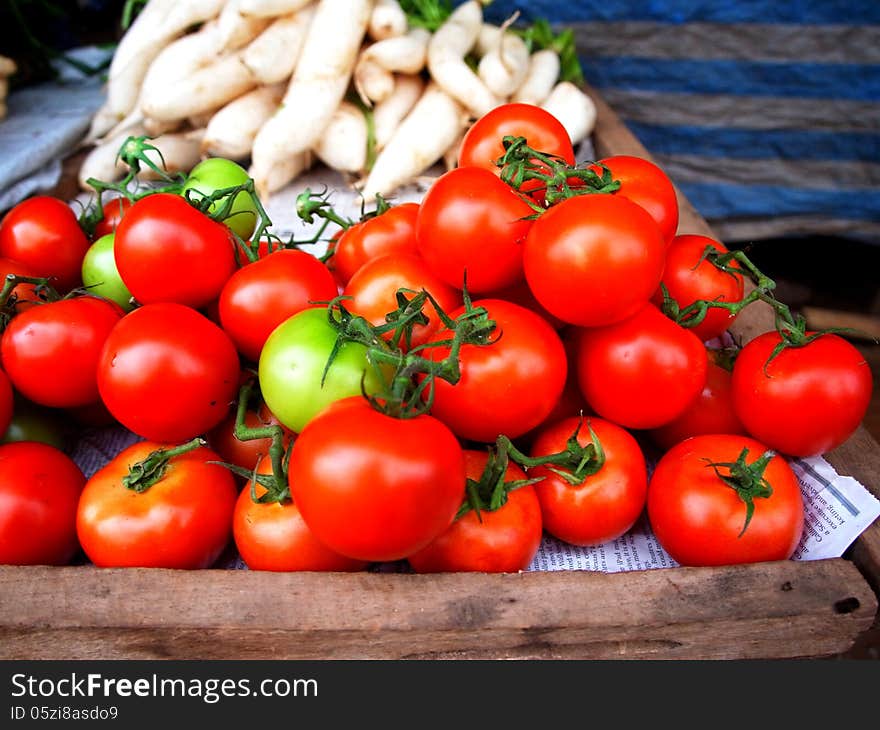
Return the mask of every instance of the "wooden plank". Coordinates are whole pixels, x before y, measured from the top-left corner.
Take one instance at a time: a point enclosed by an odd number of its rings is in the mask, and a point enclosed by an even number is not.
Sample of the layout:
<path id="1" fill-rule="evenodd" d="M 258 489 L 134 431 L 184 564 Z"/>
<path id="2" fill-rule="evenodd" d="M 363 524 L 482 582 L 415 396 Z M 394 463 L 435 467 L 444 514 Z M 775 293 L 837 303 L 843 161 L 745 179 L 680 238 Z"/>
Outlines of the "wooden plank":
<path id="1" fill-rule="evenodd" d="M 433 575 L 343 574 L 279 574 L 224 570 L 186 571 L 68 567 L 0 567 L 0 656 L 4 658 L 452 658 L 752 658 L 826 656 L 846 650 L 872 622 L 878 606 L 873 592 L 850 561 L 837 559 L 802 563 L 790 561 L 720 568 L 682 568 L 610 574 L 573 571 L 500 575 L 460 574 Z"/>
<path id="2" fill-rule="evenodd" d="M 831 309 L 813 306 L 803 306 L 802 313 L 807 321 L 809 328 L 817 330 L 821 329 L 844 328 L 851 330 L 845 335 L 852 338 L 873 341 L 880 341 L 880 315 L 874 315 L 857 312 Z"/>

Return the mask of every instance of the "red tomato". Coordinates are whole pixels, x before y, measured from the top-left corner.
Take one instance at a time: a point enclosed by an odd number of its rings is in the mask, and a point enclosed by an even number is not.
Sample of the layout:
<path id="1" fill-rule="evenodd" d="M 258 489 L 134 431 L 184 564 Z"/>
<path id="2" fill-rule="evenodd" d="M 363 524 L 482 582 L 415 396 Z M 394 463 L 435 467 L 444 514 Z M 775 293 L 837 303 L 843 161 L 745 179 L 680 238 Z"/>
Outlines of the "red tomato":
<path id="1" fill-rule="evenodd" d="M 438 278 L 418 255 L 410 253 L 400 253 L 381 256 L 368 262 L 355 273 L 342 293 L 353 298 L 343 303 L 351 312 L 362 316 L 374 325 L 386 324 L 385 314 L 398 310 L 396 295 L 399 288 L 413 290 L 409 297 L 424 289 L 433 296 L 444 312 L 449 313 L 461 305 L 461 292 Z M 412 332 L 412 346 L 422 345 L 442 325 L 433 305 L 429 300 L 423 310 L 429 320 L 428 325 L 416 325 Z"/>
<path id="2" fill-rule="evenodd" d="M 785 349 L 768 364 L 768 358 L 782 339 L 775 330 L 763 334 L 748 343 L 741 351 L 734 365 L 732 384 L 734 409 L 749 434 L 774 449 L 789 455 L 805 457 L 828 452 L 845 442 L 856 430 L 864 417 L 871 399 L 873 380 L 869 364 L 859 350 L 838 335 L 826 334 L 801 347 Z"/>
<path id="3" fill-rule="evenodd" d="M 620 321 L 636 313 L 650 298 L 659 284 L 663 272 L 665 247 L 659 228 L 645 211 L 625 198 L 602 194 L 575 196 L 551 208 L 535 221 L 526 240 L 523 259 L 526 279 L 538 302 L 561 321 L 584 326 L 601 326 Z"/>
<path id="4" fill-rule="evenodd" d="M 594 417 L 585 420 L 578 433 L 578 443 L 585 446 L 592 441 L 588 426 L 592 427 L 604 451 L 605 463 L 597 473 L 586 477 L 580 485 L 572 485 L 545 466 L 529 468 L 529 478 L 544 477 L 535 487 L 542 513 L 545 531 L 561 540 L 576 545 L 600 545 L 621 536 L 631 528 L 643 511 L 647 490 L 647 469 L 641 449 L 633 436 L 616 424 Z M 580 423 L 580 417 L 570 417 L 552 424 L 540 431 L 531 448 L 530 457 L 540 457 L 564 451 L 568 440 Z"/>
<path id="5" fill-rule="evenodd" d="M 696 336 L 667 318 L 654 305 L 647 305 L 635 315 L 619 323 L 600 328 L 581 330 L 578 358 L 578 376 L 581 389 L 589 405 L 598 415 L 628 428 L 642 429 L 659 427 L 679 417 L 699 395 L 706 382 L 707 357 L 704 345 Z"/>
<path id="6" fill-rule="evenodd" d="M 93 236 L 93 240 L 97 240 L 105 235 L 115 232 L 118 226 L 125 214 L 133 204 L 130 200 L 124 197 L 118 197 L 109 201 L 103 205 L 104 217 L 96 224 Z"/>
<path id="7" fill-rule="evenodd" d="M 6 372 L 15 388 L 33 402 L 46 406 L 66 408 L 88 405 L 98 401 L 97 367 L 102 349 L 111 331 L 124 315 L 121 308 L 113 302 L 102 298 L 85 295 L 32 307 L 13 318 L 0 339 L 0 354 Z"/>
<path id="8" fill-rule="evenodd" d="M 14 397 L 12 388 L 8 377 L 4 371 L 0 369 L 0 438 L 5 434 L 12 420 L 14 405 Z"/>
<path id="9" fill-rule="evenodd" d="M 468 290 L 473 293 L 485 293 L 515 284 L 523 275 L 523 244 L 532 222 L 523 219 L 535 213 L 512 189 L 487 170 L 475 167 L 459 167 L 446 173 L 436 180 L 426 193 L 419 212 L 416 231 L 418 252 L 438 276 L 452 286 L 462 289 L 466 273 Z"/>
<path id="10" fill-rule="evenodd" d="M 236 412 L 233 410 L 222 422 L 207 434 L 207 439 L 211 448 L 219 454 L 223 462 L 238 466 L 244 469 L 253 470 L 269 452 L 272 442 L 271 438 L 240 440 L 235 435 Z M 247 427 L 256 429 L 281 424 L 264 403 L 260 403 L 258 410 L 248 409 L 245 414 L 244 422 Z M 294 438 L 294 434 L 282 426 L 285 436 L 284 442 L 285 446 Z"/>
<path id="11" fill-rule="evenodd" d="M 526 485 L 510 491 L 506 504 L 494 511 L 481 510 L 479 515 L 472 509 L 460 517 L 444 532 L 423 549 L 409 556 L 408 561 L 412 568 L 419 573 L 459 571 L 509 573 L 525 570 L 534 558 L 542 538 L 541 510 L 533 485 Z M 479 480 L 488 460 L 488 452 L 468 450 L 464 451 L 466 478 Z M 508 482 L 528 479 L 521 468 L 510 462 L 503 479 Z"/>
<path id="12" fill-rule="evenodd" d="M 253 500 L 250 482 L 241 492 L 236 503 L 233 519 L 233 535 L 240 556 L 250 569 L 273 571 L 359 571 L 367 567 L 367 562 L 342 556 L 326 547 L 316 539 L 301 516 L 298 506 L 290 500 L 280 502 L 258 503 Z M 271 459 L 265 456 L 258 468 L 258 473 L 272 473 Z M 258 484 L 255 491 L 258 497 L 266 493 L 266 489 Z"/>
<path id="13" fill-rule="evenodd" d="M 414 253 L 416 249 L 416 223 L 419 210 L 419 204 L 411 202 L 393 206 L 382 214 L 358 223 L 339 234 L 333 245 L 333 254 L 330 260 L 330 266 L 335 273 L 337 280 L 344 286 L 363 265 L 380 256 L 399 253 Z"/>
<path id="14" fill-rule="evenodd" d="M 0 445 L 0 564 L 19 565 L 64 565 L 70 562 L 78 547 L 75 525 L 77 505 L 86 479 L 75 463 L 60 450 L 46 444 L 29 441 Z"/>
<path id="15" fill-rule="evenodd" d="M 111 332 L 102 351 L 98 367 L 98 386 L 101 397 L 110 412 L 123 426 L 145 438 L 157 441 L 181 442 L 212 429 L 226 416 L 238 388 L 240 365 L 234 345 L 222 330 L 196 311 L 179 304 L 165 303 L 143 306 L 126 315 Z"/>
<path id="16" fill-rule="evenodd" d="M 219 298 L 219 315 L 222 326 L 242 354 L 253 362 L 258 361 L 263 345 L 276 326 L 291 316 L 321 301 L 329 301 L 337 296 L 337 287 L 332 275 L 325 265 L 312 255 L 299 250 L 281 250 L 273 253 L 236 271 L 224 286 Z"/>
<path id="17" fill-rule="evenodd" d="M 32 271 L 37 276 L 50 278 L 50 284 L 63 293 L 71 290 L 81 283 L 81 264 L 90 244 L 72 209 L 62 200 L 48 196 L 36 196 L 25 200 L 13 207 L 0 222 L 0 255 L 18 262 Z"/>
<path id="18" fill-rule="evenodd" d="M 186 569 L 208 568 L 213 565 L 229 541 L 234 507 L 238 492 L 231 471 L 210 462 L 220 460 L 217 454 L 204 447 L 173 457 L 168 463 L 159 480 L 144 491 L 138 492 L 124 486 L 122 480 L 129 472 L 128 468 L 164 445 L 144 440 L 125 449 L 89 479 L 82 493 L 76 517 L 77 535 L 88 558 L 98 567 L 152 567 Z"/>
<path id="19" fill-rule="evenodd" d="M 711 356 L 707 365 L 706 382 L 701 392 L 680 416 L 650 433 L 652 438 L 662 449 L 667 450 L 689 437 L 706 434 L 746 434 L 745 429 L 734 411 L 731 380 L 731 372 L 712 361 Z"/>
<path id="20" fill-rule="evenodd" d="M 684 565 L 712 566 L 788 559 L 792 555 L 801 538 L 804 518 L 802 498 L 797 480 L 783 457 L 773 456 L 763 474 L 772 489 L 770 497 L 753 497 L 754 512 L 745 530 L 747 507 L 734 488 L 723 482 L 707 462 L 735 463 L 744 448 L 748 448 L 747 463 L 755 463 L 769 448 L 748 437 L 736 435 L 701 435 L 685 440 L 666 453 L 657 464 L 648 487 L 647 505 L 649 520 L 660 543 L 675 560 Z M 722 476 L 730 473 L 726 467 L 718 467 Z"/>
<path id="21" fill-rule="evenodd" d="M 197 210 L 182 197 L 168 193 L 157 193 L 140 199 L 125 215 L 115 233 L 114 255 L 120 276 L 136 301 L 142 304 L 172 302 L 199 308 L 217 298 L 226 282 L 236 269 L 233 237 L 228 227 L 211 219 Z"/>
<path id="22" fill-rule="evenodd" d="M 15 286 L 12 291 L 11 296 L 14 296 L 16 302 L 15 311 L 19 312 L 34 305 L 37 301 L 34 284 L 22 283 Z M 5 282 L 7 274 L 14 274 L 20 276 L 35 277 L 36 275 L 31 268 L 17 261 L 0 257 L 0 278 Z"/>
<path id="23" fill-rule="evenodd" d="M 500 433 L 516 439 L 544 420 L 556 404 L 564 388 L 567 372 L 565 351 L 559 336 L 551 326 L 534 312 L 504 300 L 474 300 L 474 307 L 485 307 L 497 327 L 492 337 L 498 340 L 486 345 L 462 345 L 460 352 L 461 379 L 454 385 L 439 379 L 435 379 L 432 415 L 444 422 L 458 437 L 485 442 L 494 441 Z M 443 360 L 449 353 L 449 348 L 444 346 L 426 350 L 426 355 L 435 360 Z M 448 340 L 449 330 L 440 330 L 429 341 Z M 453 319 L 465 310 L 461 309 L 451 313 Z"/>
<path id="24" fill-rule="evenodd" d="M 707 260 L 700 260 L 707 246 L 711 246 L 720 253 L 727 253 L 728 249 L 721 243 L 703 235 L 681 235 L 672 239 L 666 254 L 666 266 L 662 280 L 670 295 L 682 309 L 699 300 L 737 302 L 743 299 L 744 285 L 742 275 L 723 272 Z M 735 319 L 729 312 L 720 308 L 709 308 L 703 321 L 690 329 L 703 341 L 718 337 L 728 329 Z M 662 291 L 658 289 L 652 300 L 658 307 L 663 303 Z"/>
<path id="25" fill-rule="evenodd" d="M 640 157 L 624 155 L 605 157 L 600 162 L 610 169 L 613 179 L 620 181 L 620 189 L 614 194 L 627 198 L 647 211 L 659 226 L 665 242 L 669 243 L 675 235 L 678 227 L 679 211 L 675 189 L 669 177 L 655 163 Z"/>
<path id="26" fill-rule="evenodd" d="M 356 559 L 381 562 L 402 559 L 423 548 L 451 525 L 464 496 L 464 464 L 461 447 L 452 432 L 438 420 L 427 415 L 406 419 L 396 419 L 375 411 L 363 397 L 357 396 L 336 403 L 311 420 L 299 435 L 294 445 L 290 462 L 289 480 L 292 497 L 316 538 L 334 551 Z"/>

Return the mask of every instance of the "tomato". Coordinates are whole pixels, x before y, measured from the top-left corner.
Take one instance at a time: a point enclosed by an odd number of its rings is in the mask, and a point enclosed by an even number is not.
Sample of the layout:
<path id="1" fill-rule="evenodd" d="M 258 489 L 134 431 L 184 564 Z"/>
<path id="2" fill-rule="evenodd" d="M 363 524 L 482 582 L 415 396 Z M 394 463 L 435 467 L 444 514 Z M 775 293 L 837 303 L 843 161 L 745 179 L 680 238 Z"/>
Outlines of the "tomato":
<path id="1" fill-rule="evenodd" d="M 406 419 L 393 418 L 374 410 L 364 398 L 358 396 L 335 404 L 309 422 L 295 442 L 290 462 L 289 480 L 291 495 L 316 538 L 334 551 L 353 558 L 375 562 L 403 559 L 424 547 L 450 526 L 464 497 L 464 462 L 461 447 L 452 432 L 438 420 L 426 414 Z"/>
<path id="2" fill-rule="evenodd" d="M 610 170 L 613 179 L 620 181 L 620 188 L 614 195 L 627 198 L 647 211 L 656 222 L 661 231 L 664 241 L 669 243 L 676 234 L 679 218 L 679 209 L 675 189 L 671 181 L 664 171 L 654 163 L 644 158 L 626 155 L 617 155 L 604 158 L 599 161 Z"/>
<path id="3" fill-rule="evenodd" d="M 448 529 L 424 548 L 409 556 L 408 562 L 415 571 L 421 573 L 468 571 L 475 572 L 515 572 L 527 569 L 536 554 L 542 538 L 541 510 L 533 486 L 527 484 L 510 491 L 506 503 L 496 510 L 469 511 L 454 521 Z M 488 452 L 467 450 L 464 454 L 466 478 L 479 480 L 488 460 Z M 504 476 L 506 482 L 526 480 L 526 476 L 520 467 L 510 462 Z"/>
<path id="4" fill-rule="evenodd" d="M 233 161 L 222 158 L 208 158 L 197 164 L 189 173 L 181 191 L 181 195 L 187 195 L 197 202 L 219 190 L 243 185 L 250 179 L 246 170 Z M 244 190 L 236 195 L 229 214 L 223 222 L 241 238 L 247 240 L 255 230 L 258 218 L 258 210 L 252 195 Z M 208 212 L 214 214 L 221 210 L 226 204 L 225 200 L 212 203 Z"/>
<path id="5" fill-rule="evenodd" d="M 114 233 L 125 214 L 132 205 L 132 201 L 124 197 L 118 197 L 109 201 L 103 205 L 104 216 L 96 225 L 92 236 L 93 240 L 97 240 L 109 234 Z"/>
<path id="6" fill-rule="evenodd" d="M 591 442 L 590 426 L 595 433 L 604 453 L 604 463 L 597 473 L 586 477 L 580 485 L 572 485 L 544 465 L 528 469 L 529 478 L 542 477 L 542 481 L 535 484 L 545 530 L 558 539 L 576 545 L 600 545 L 621 536 L 631 528 L 644 510 L 647 491 L 647 469 L 642 451 L 634 437 L 618 425 L 596 417 L 586 418 L 582 424 L 579 417 L 569 417 L 541 429 L 530 450 L 530 457 L 540 457 L 564 451 L 568 440 L 581 423 L 577 442 L 583 447 Z"/>
<path id="7" fill-rule="evenodd" d="M 452 429 L 459 437 L 484 442 L 493 442 L 500 433 L 515 439 L 546 419 L 560 397 L 566 381 L 567 367 L 565 351 L 559 336 L 549 324 L 532 311 L 502 300 L 475 300 L 473 306 L 486 308 L 490 318 L 496 322 L 496 330 L 492 336 L 496 341 L 486 345 L 463 344 L 460 351 L 461 378 L 455 385 L 437 378 L 434 384 L 434 398 L 431 413 Z M 440 361 L 448 355 L 449 347 L 441 346 L 426 351 L 426 355 Z M 448 339 L 449 331 L 441 330 L 432 337 L 431 342 Z M 465 310 L 461 309 L 450 314 L 454 319 Z"/>
<path id="8" fill-rule="evenodd" d="M 182 442 L 211 429 L 226 417 L 238 389 L 240 365 L 234 345 L 222 330 L 201 314 L 180 304 L 164 303 L 143 306 L 126 315 L 111 332 L 103 348 L 98 365 L 98 386 L 101 397 L 111 414 L 125 427 L 144 438 L 157 441 Z"/>
<path id="9" fill-rule="evenodd" d="M 460 146 L 458 164 L 462 166 L 475 166 L 487 169 L 498 175 L 502 170 L 494 162 L 505 154 L 502 141 L 505 136 L 524 137 L 529 147 L 534 150 L 559 157 L 570 166 L 575 165 L 575 156 L 571 140 L 565 128 L 555 116 L 538 106 L 521 103 L 508 103 L 495 108 L 476 121 L 467 131 Z M 522 187 L 523 192 L 533 193 L 543 185 L 540 181 L 530 181 Z"/>
<path id="10" fill-rule="evenodd" d="M 244 469 L 253 470 L 269 452 L 272 441 L 271 437 L 246 440 L 239 440 L 235 434 L 236 414 L 234 410 L 217 426 L 206 435 L 210 447 L 219 454 L 223 462 L 238 466 Z M 263 402 L 256 410 L 250 408 L 245 412 L 244 423 L 249 428 L 257 429 L 280 424 L 278 420 L 269 410 Z M 287 445 L 295 436 L 285 428 L 284 444 Z"/>
<path id="11" fill-rule="evenodd" d="M 383 255 L 367 263 L 353 276 L 342 293 L 353 298 L 343 303 L 353 313 L 362 316 L 374 325 L 382 325 L 386 323 L 385 315 L 398 309 L 396 294 L 399 289 L 413 290 L 407 296 L 411 299 L 417 292 L 424 290 L 431 294 L 444 312 L 449 313 L 461 305 L 461 292 L 435 276 L 424 261 L 417 254 L 403 253 Z M 417 325 L 412 329 L 411 346 L 422 345 L 442 324 L 433 304 L 428 300 L 423 310 L 429 321 L 427 325 Z"/>
<path id="12" fill-rule="evenodd" d="M 436 275 L 452 286 L 461 289 L 466 273 L 468 290 L 473 293 L 485 293 L 512 285 L 523 278 L 523 244 L 532 222 L 524 219 L 534 213 L 515 191 L 486 169 L 475 167 L 459 167 L 444 174 L 435 181 L 425 195 L 418 215 L 416 233 L 418 251 Z"/>
<path id="13" fill-rule="evenodd" d="M 226 283 L 220 294 L 219 313 L 221 324 L 240 352 L 251 361 L 258 361 L 264 344 L 274 328 L 291 316 L 320 302 L 328 302 L 337 296 L 337 286 L 331 273 L 323 263 L 310 254 L 296 250 L 279 250 L 236 271 Z"/>
<path id="14" fill-rule="evenodd" d="M 38 300 L 35 290 L 35 285 L 27 283 L 20 283 L 13 288 L 10 296 L 15 298 L 15 303 L 14 312 L 20 312 L 34 305 Z M 17 261 L 0 257 L 0 277 L 5 282 L 7 275 L 14 274 L 18 276 L 35 277 L 36 275 L 32 269 Z"/>
<path id="15" fill-rule="evenodd" d="M 11 384 L 8 377 L 4 371 L 0 369 L 0 438 L 5 434 L 11 423 L 14 410 L 14 396 Z"/>
<path id="16" fill-rule="evenodd" d="M 332 551 L 317 540 L 301 516 L 298 506 L 292 501 L 260 503 L 253 501 L 250 482 L 241 492 L 236 503 L 233 519 L 233 535 L 240 557 L 250 569 L 273 571 L 359 571 L 367 567 L 367 562 L 346 557 Z M 271 458 L 265 457 L 259 465 L 258 473 L 271 473 Z M 266 488 L 256 484 L 256 493 L 258 497 L 266 493 Z"/>
<path id="17" fill-rule="evenodd" d="M 125 486 L 122 481 L 133 465 L 164 445 L 156 442 L 143 441 L 126 448 L 88 480 L 81 496 L 76 516 L 76 529 L 82 547 L 89 559 L 98 567 L 151 567 L 185 569 L 208 568 L 215 563 L 230 539 L 233 512 L 238 493 L 231 471 L 211 462 L 219 461 L 219 455 L 204 447 L 171 458 L 155 483 L 139 492 Z"/>
<path id="18" fill-rule="evenodd" d="M 736 491 L 719 477 L 709 463 L 735 463 L 744 449 L 748 449 L 746 462 L 751 465 L 767 452 L 768 447 L 746 436 L 718 434 L 695 436 L 680 443 L 665 454 L 657 464 L 648 487 L 647 507 L 649 520 L 658 540 L 671 557 L 683 565 L 712 566 L 788 559 L 792 555 L 800 540 L 804 521 L 803 503 L 798 483 L 791 469 L 781 456 L 773 456 L 762 475 L 772 488 L 772 495 L 753 497 L 754 512 L 746 528 L 747 507 Z M 725 477 L 731 471 L 726 467 L 717 467 Z"/>
<path id="19" fill-rule="evenodd" d="M 745 430 L 734 410 L 731 380 L 731 373 L 723 367 L 713 362 L 711 356 L 707 363 L 706 382 L 701 392 L 680 416 L 651 432 L 651 437 L 663 450 L 668 450 L 686 438 L 697 435 L 708 434 L 746 434 Z"/>
<path id="20" fill-rule="evenodd" d="M 115 302 L 125 311 L 130 311 L 134 306 L 131 293 L 122 281 L 117 268 L 114 253 L 114 234 L 110 233 L 99 238 L 90 246 L 84 257 L 82 267 L 82 283 L 91 293 Z"/>
<path id="21" fill-rule="evenodd" d="M 125 215 L 115 233 L 114 254 L 120 277 L 139 303 L 173 302 L 198 308 L 218 297 L 224 285 L 236 268 L 232 236 L 229 229 L 205 216 L 179 196 L 168 193 L 157 193 L 140 199 Z"/>
<path id="22" fill-rule="evenodd" d="M 600 328 L 582 330 L 579 341 L 577 369 L 580 386 L 589 406 L 600 416 L 628 428 L 642 429 L 659 427 L 679 417 L 699 395 L 706 382 L 707 356 L 704 344 L 693 334 L 667 318 L 653 305 L 647 305 L 635 315 L 619 323 Z"/>
<path id="23" fill-rule="evenodd" d="M 344 286 L 361 267 L 369 261 L 384 255 L 400 253 L 414 253 L 416 249 L 416 223 L 419 210 L 419 204 L 412 202 L 393 206 L 380 215 L 355 224 L 348 229 L 338 233 L 338 237 L 332 245 L 333 249 L 330 265 L 340 283 Z"/>
<path id="24" fill-rule="evenodd" d="M 59 411 L 40 406 L 22 397 L 18 394 L 14 394 L 13 412 L 11 420 L 0 441 L 2 444 L 26 441 L 33 441 L 43 443 L 54 447 L 59 450 L 64 450 L 67 444 L 67 423 L 62 419 Z"/>
<path id="25" fill-rule="evenodd" d="M 699 300 L 737 302 L 743 300 L 744 284 L 742 275 L 724 272 L 707 260 L 701 260 L 705 249 L 710 246 L 720 253 L 727 253 L 728 249 L 721 243 L 703 235 L 681 235 L 673 238 L 666 253 L 666 266 L 662 280 L 670 295 L 682 309 Z M 709 308 L 703 321 L 690 329 L 703 341 L 718 337 L 728 329 L 735 319 L 728 311 L 720 308 Z M 661 307 L 663 301 L 662 291 L 658 289 L 653 298 L 654 303 Z M 732 265 L 737 266 L 735 260 Z"/>
<path id="26" fill-rule="evenodd" d="M 37 276 L 50 278 L 50 284 L 63 293 L 69 291 L 79 285 L 82 260 L 89 246 L 88 238 L 80 226 L 72 209 L 62 200 L 48 196 L 34 196 L 19 203 L 8 212 L 0 223 L 0 256 L 20 262 Z"/>
<path id="27" fill-rule="evenodd" d="M 524 263 L 526 280 L 539 303 L 560 320 L 581 326 L 601 326 L 620 321 L 636 313 L 650 298 L 659 284 L 663 272 L 665 247 L 659 228 L 646 212 L 627 199 L 605 194 L 591 194 L 567 199 L 549 209 L 535 221 L 525 242 Z"/>
<path id="28" fill-rule="evenodd" d="M 21 442 L 0 445 L 0 564 L 23 565 L 64 565 L 70 562 L 78 547 L 75 524 L 77 506 L 86 478 L 75 463 L 59 449 L 38 442 Z"/>
<path id="29" fill-rule="evenodd" d="M 785 349 L 768 364 L 768 358 L 782 339 L 775 330 L 758 336 L 744 347 L 735 361 L 732 379 L 733 401 L 735 411 L 748 433 L 771 448 L 792 456 L 813 456 L 831 451 L 843 443 L 855 432 L 865 415 L 871 399 L 873 380 L 869 364 L 859 350 L 844 339 L 834 334 L 822 335 L 805 346 Z"/>
<path id="30" fill-rule="evenodd" d="M 328 310 L 322 307 L 305 310 L 289 318 L 275 329 L 266 342 L 259 360 L 259 384 L 265 402 L 281 423 L 298 434 L 316 414 L 328 405 L 340 399 L 360 394 L 362 382 L 367 393 L 375 394 L 383 385 L 381 377 L 369 364 L 366 357 L 366 348 L 359 343 L 349 342 L 342 346 L 324 378 L 324 369 L 336 343 L 337 331 L 328 322 Z"/>
<path id="31" fill-rule="evenodd" d="M 86 405 L 98 401 L 97 368 L 102 349 L 111 331 L 124 315 L 115 303 L 102 298 L 86 295 L 35 306 L 15 316 L 0 337 L 0 353 L 4 368 L 14 387 L 26 397 L 38 404 L 53 407 L 72 407 Z"/>

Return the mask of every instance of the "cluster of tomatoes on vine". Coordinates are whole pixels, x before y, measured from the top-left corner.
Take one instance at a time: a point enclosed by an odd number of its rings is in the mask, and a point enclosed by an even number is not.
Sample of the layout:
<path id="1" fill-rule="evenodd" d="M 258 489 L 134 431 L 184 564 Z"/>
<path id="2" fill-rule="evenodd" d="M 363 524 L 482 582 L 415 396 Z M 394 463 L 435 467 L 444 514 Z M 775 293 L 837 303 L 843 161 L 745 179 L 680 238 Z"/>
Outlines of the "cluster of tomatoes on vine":
<path id="1" fill-rule="evenodd" d="M 304 190 L 297 203 L 304 221 L 324 220 L 311 244 L 338 226 L 322 258 L 276 236 L 245 172 L 231 161 L 209 158 L 183 177 L 143 191 L 131 185 L 150 143 L 130 138 L 120 153 L 133 172 L 116 186 L 94 181 L 98 203 L 78 220 L 66 202 L 43 196 L 21 202 L 0 223 L 4 286 L 0 428 L 12 418 L 12 389 L 31 402 L 67 412 L 98 411 L 143 439 L 120 453 L 88 480 L 60 449 L 31 441 L 0 445 L 0 490 L 7 494 L 0 520 L 0 562 L 64 564 L 81 548 L 96 566 L 211 567 L 232 540 L 249 568 L 272 570 L 359 570 L 372 563 L 406 559 L 415 571 L 517 571 L 529 566 L 545 533 L 578 546 L 603 543 L 629 531 L 644 511 L 663 546 L 682 564 L 719 564 L 788 558 L 802 535 L 803 510 L 796 480 L 782 455 L 807 456 L 834 449 L 857 429 L 870 399 L 871 373 L 856 349 L 835 333 L 807 333 L 804 322 L 773 297 L 774 284 L 743 256 L 702 235 L 677 235 L 678 207 L 673 186 L 661 169 L 646 159 L 618 155 L 581 167 L 559 122 L 536 107 L 511 103 L 478 120 L 462 143 L 458 166 L 435 180 L 420 203 L 379 204 L 358 222 L 343 218 L 324 197 Z M 707 349 L 744 307 L 760 301 L 773 308 L 778 327 L 745 345 L 729 371 L 729 353 Z M 650 479 L 636 433 L 666 451 Z"/>

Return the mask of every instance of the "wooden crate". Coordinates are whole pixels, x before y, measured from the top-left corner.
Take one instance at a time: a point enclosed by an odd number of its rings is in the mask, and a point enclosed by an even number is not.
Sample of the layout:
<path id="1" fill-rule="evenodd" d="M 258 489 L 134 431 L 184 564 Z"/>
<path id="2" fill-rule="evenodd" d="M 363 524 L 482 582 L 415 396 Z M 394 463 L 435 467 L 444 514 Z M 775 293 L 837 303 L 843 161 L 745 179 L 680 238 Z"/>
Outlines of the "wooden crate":
<path id="1" fill-rule="evenodd" d="M 880 524 L 873 524 L 843 558 L 806 562 L 785 561 L 719 568 L 681 568 L 609 574 L 576 571 L 498 575 L 472 574 L 422 575 L 400 574 L 280 574 L 226 570 L 183 571 L 81 567 L 0 567 L 0 659 L 171 658 L 175 659 L 456 658 L 622 658 L 705 659 L 852 656 L 852 647 L 880 646 L 876 591 L 880 590 Z M 826 457 L 840 473 L 852 476 L 880 495 L 880 448 L 862 427 L 848 442 Z M 595 135 L 596 155 L 629 154 L 647 156 L 647 152 L 592 89 L 599 113 Z M 737 320 L 734 331 L 746 341 L 773 326 L 769 309 L 754 305 Z M 710 228 L 682 196 L 681 232 L 713 234 Z"/>

